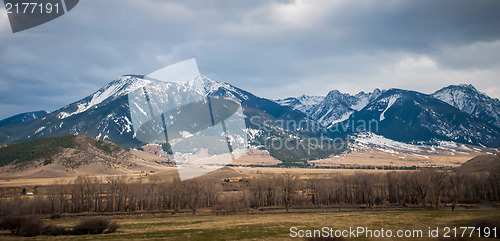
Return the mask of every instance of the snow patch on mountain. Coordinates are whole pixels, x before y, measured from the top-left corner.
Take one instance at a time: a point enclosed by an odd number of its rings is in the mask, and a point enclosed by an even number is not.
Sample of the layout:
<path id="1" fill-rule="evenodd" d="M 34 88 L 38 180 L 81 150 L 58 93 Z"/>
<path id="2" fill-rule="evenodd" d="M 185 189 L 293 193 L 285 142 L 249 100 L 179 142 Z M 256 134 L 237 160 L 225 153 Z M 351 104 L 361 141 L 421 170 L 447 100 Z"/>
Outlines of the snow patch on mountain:
<path id="1" fill-rule="evenodd" d="M 420 146 L 416 145 L 399 142 L 386 138 L 380 135 L 375 134 L 370 132 L 366 132 L 364 133 L 360 133 L 351 137 L 354 143 L 364 147 L 373 147 L 384 150 L 400 152 L 423 152 Z"/>
<path id="2" fill-rule="evenodd" d="M 347 112 L 343 114 L 340 118 L 333 119 L 333 117 L 331 121 L 322 121 L 328 123 L 328 122 L 332 123 L 326 127 L 329 128 L 331 128 L 332 127 L 338 123 L 342 122 L 346 120 L 351 116 L 354 111 L 349 111 L 351 112 Z"/>
<path id="3" fill-rule="evenodd" d="M 500 100 L 487 96 L 486 94 L 479 91 L 472 85 L 450 85 L 432 94 L 433 97 L 449 104 L 457 108 L 462 111 L 496 126 L 500 127 Z"/>
<path id="4" fill-rule="evenodd" d="M 369 103 L 369 98 L 365 97 L 364 97 L 360 99 L 359 99 L 357 103 L 355 105 L 351 106 L 351 108 L 357 111 L 361 110 L 362 109 L 368 105 Z"/>
<path id="5" fill-rule="evenodd" d="M 400 98 L 400 95 L 393 95 L 388 99 L 388 103 L 387 106 L 384 111 L 380 114 L 380 121 L 383 121 L 385 118 L 385 114 L 388 109 Z"/>
<path id="6" fill-rule="evenodd" d="M 372 92 L 367 93 L 363 91 L 360 92 L 353 97 L 355 97 L 355 101 L 350 104 L 350 107 L 355 110 L 358 111 L 362 110 L 365 107 L 373 101 L 382 95 L 384 91 L 377 88 Z"/>
<path id="7" fill-rule="evenodd" d="M 0 126 L 2 126 L 14 124 L 25 123 L 30 122 L 42 117 L 46 116 L 49 112 L 45 111 L 46 110 L 42 110 L 40 111 L 36 111 L 23 113 L 19 114 L 0 120 Z"/>
<path id="8" fill-rule="evenodd" d="M 429 158 L 428 155 L 439 154 L 452 155 L 461 154 L 470 155 L 470 153 L 484 153 L 495 150 L 491 148 L 482 148 L 449 141 L 438 141 L 434 144 L 411 144 L 395 141 L 371 132 L 364 132 L 351 135 L 350 137 L 353 146 L 356 147 L 374 149 L 393 154 L 397 154 L 404 153 L 425 158 Z"/>
<path id="9" fill-rule="evenodd" d="M 61 112 L 57 115 L 59 119 L 64 119 L 77 114 L 82 113 L 92 108 L 109 99 L 115 99 L 121 96 L 123 96 L 137 89 L 147 86 L 165 83 L 169 83 L 155 80 L 147 79 L 141 76 L 133 75 L 125 75 L 113 81 L 91 95 L 76 103 L 76 110 L 70 113 L 68 112 Z M 248 99 L 248 97 L 229 84 L 214 81 L 207 77 L 202 75 L 194 79 L 181 83 L 180 84 L 190 90 L 192 90 L 202 95 L 209 95 L 213 94 L 221 89 L 227 90 L 226 93 L 232 92 L 232 97 L 244 99 Z"/>
<path id="10" fill-rule="evenodd" d="M 380 96 L 383 92 L 382 90 L 376 89 L 372 92 L 367 93 L 362 91 L 355 95 L 351 95 L 347 93 L 343 93 L 337 90 L 333 90 L 328 93 L 326 97 L 318 96 L 311 96 L 303 95 L 299 97 L 291 97 L 284 99 L 276 100 L 275 102 L 284 106 L 289 106 L 296 110 L 303 112 L 313 119 L 317 120 L 322 126 L 330 127 L 340 122 L 347 120 L 354 112 L 362 110 L 365 107 Z"/>
<path id="11" fill-rule="evenodd" d="M 127 75 L 119 78 L 113 81 L 91 95 L 84 99 L 76 103 L 77 105 L 77 110 L 71 113 L 61 112 L 58 117 L 61 119 L 64 119 L 73 115 L 78 114 L 84 112 L 110 98 L 114 99 L 115 98 L 128 94 L 130 92 L 142 87 L 150 85 L 152 82 L 152 80 L 145 79 L 138 76 Z"/>
<path id="12" fill-rule="evenodd" d="M 281 105 L 285 106 L 289 106 L 296 110 L 300 111 L 307 114 L 309 110 L 320 103 L 322 102 L 325 97 L 321 96 L 317 96 L 301 95 L 303 96 L 295 97 L 290 97 L 285 99 L 281 99 L 275 100 L 275 102 Z"/>
<path id="13" fill-rule="evenodd" d="M 35 133 L 35 135 L 41 132 L 42 131 L 47 127 L 43 126 L 39 128 L 38 127 L 37 131 L 35 131 L 34 135 Z"/>

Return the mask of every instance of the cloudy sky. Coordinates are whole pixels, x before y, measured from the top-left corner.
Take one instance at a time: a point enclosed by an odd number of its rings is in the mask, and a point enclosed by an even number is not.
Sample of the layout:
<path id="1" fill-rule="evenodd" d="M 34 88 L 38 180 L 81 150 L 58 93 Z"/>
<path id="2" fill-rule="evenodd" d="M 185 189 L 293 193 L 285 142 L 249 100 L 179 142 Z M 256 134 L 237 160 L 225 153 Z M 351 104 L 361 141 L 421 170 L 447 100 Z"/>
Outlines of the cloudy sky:
<path id="1" fill-rule="evenodd" d="M 403 88 L 429 93 L 451 84 L 472 83 L 480 90 L 496 98 L 500 96 L 500 1 L 438 0 L 372 0 L 284 0 L 280 1 L 260 0 L 189 0 L 179 1 L 141 0 L 82 0 L 75 8 L 60 18 L 35 28 L 12 34 L 5 9 L 0 8 L 0 119 L 22 112 L 44 109 L 53 110 L 83 98 L 123 74 L 146 74 L 169 64 L 195 57 L 202 73 L 217 81 L 227 82 L 260 96 L 273 99 L 304 94 L 323 95 L 334 89 L 350 93 L 377 88 Z"/>

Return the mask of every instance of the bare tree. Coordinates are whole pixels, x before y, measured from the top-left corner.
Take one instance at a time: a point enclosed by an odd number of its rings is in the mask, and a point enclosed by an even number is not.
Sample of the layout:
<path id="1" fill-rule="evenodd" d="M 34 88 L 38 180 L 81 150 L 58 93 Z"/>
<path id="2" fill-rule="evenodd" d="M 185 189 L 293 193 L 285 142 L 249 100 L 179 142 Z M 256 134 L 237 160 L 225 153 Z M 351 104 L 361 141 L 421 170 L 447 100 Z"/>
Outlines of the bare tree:
<path id="1" fill-rule="evenodd" d="M 428 195 L 430 186 L 431 184 L 431 173 L 430 169 L 422 169 L 411 174 L 412 187 L 418 199 L 420 199 L 422 202 L 423 207 L 426 208 L 426 199 Z"/>
<path id="2" fill-rule="evenodd" d="M 439 209 L 439 207 L 441 200 L 441 194 L 442 192 L 446 186 L 446 184 L 448 173 L 444 171 L 440 171 L 433 169 L 429 169 L 428 172 L 429 170 L 430 179 L 432 184 L 431 186 L 435 204 L 436 208 Z"/>
<path id="3" fill-rule="evenodd" d="M 289 211 L 289 207 L 296 192 L 299 184 L 299 179 L 297 175 L 289 173 L 285 173 L 276 177 L 275 181 L 281 191 L 282 199 L 284 205 L 287 212 Z"/>

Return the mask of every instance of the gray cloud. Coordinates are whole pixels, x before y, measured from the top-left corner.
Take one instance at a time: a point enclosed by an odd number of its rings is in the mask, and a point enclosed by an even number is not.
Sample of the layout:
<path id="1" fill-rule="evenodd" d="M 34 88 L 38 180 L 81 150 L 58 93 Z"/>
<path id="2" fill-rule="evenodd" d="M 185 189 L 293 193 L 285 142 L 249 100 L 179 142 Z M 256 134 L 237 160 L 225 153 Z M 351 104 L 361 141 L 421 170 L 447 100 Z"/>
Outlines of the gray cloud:
<path id="1" fill-rule="evenodd" d="M 0 119 L 21 112 L 42 109 L 53 110 L 84 97 L 123 74 L 145 74 L 172 63 L 193 57 L 197 57 L 201 72 L 216 80 L 227 82 L 267 98 L 281 98 L 291 95 L 310 94 L 323 95 L 332 89 L 353 93 L 359 91 L 395 87 L 412 89 L 429 93 L 448 84 L 470 83 L 494 97 L 500 97 L 500 85 L 497 80 L 500 73 L 500 15 L 496 14 L 500 6 L 500 1 L 437 1 L 433 0 L 417 1 L 370 1 L 364 0 L 342 1 L 320 0 L 271 1 L 265 0 L 245 1 L 191 0 L 187 1 L 131 0 L 84 0 L 69 13 L 51 22 L 29 30 L 11 34 L 4 9 L 0 9 Z"/>

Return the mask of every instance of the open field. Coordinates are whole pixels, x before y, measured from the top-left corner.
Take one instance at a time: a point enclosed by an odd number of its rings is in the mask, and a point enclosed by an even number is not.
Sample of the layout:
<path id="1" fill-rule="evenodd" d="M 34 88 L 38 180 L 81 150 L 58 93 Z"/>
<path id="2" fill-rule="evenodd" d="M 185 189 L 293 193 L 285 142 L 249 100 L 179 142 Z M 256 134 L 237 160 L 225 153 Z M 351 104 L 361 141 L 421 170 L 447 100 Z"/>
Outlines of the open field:
<path id="1" fill-rule="evenodd" d="M 246 167 L 230 167 L 207 174 L 206 176 L 214 177 L 220 179 L 234 177 L 257 177 L 263 174 L 274 174 L 291 173 L 299 175 L 304 178 L 307 178 L 316 175 L 341 174 L 353 174 L 357 172 L 372 173 L 384 173 L 393 171 L 404 172 L 404 170 L 390 170 L 368 169 L 321 169 L 299 168 L 287 168 L 265 167 Z M 67 183 L 72 182 L 78 177 L 35 177 L 23 176 L 16 177 L 2 176 L 0 179 L 0 187 L 17 187 L 28 186 L 51 185 L 57 183 Z M 178 176 L 176 167 L 165 167 L 164 171 L 153 174 L 148 174 L 147 176 L 139 171 L 134 173 L 118 175 L 90 175 L 105 179 L 106 177 L 117 176 L 126 176 L 129 178 L 136 180 L 143 178 L 145 181 L 149 180 L 148 176 L 158 176 L 162 177 L 171 176 Z M 235 170 L 230 172 L 224 171 L 228 169 Z"/>
<path id="2" fill-rule="evenodd" d="M 429 226 L 432 230 L 439 226 L 441 235 L 444 227 L 457 227 L 474 225 L 475 220 L 482 219 L 500 220 L 500 210 L 476 211 L 455 211 L 433 210 L 427 211 L 421 210 L 395 211 L 338 211 L 303 213 L 274 213 L 252 214 L 240 214 L 223 216 L 207 215 L 180 215 L 156 214 L 125 216 L 116 216 L 112 218 L 122 226 L 116 233 L 91 236 L 61 236 L 53 237 L 41 236 L 32 238 L 14 237 L 10 236 L 5 232 L 1 233 L 0 239 L 6 241 L 14 240 L 18 241 L 25 240 L 71 240 L 75 241 L 82 240 L 303 240 L 302 238 L 290 238 L 290 227 L 296 227 L 300 229 L 320 229 L 325 226 L 340 230 L 358 227 L 365 227 L 372 230 L 377 230 L 382 228 L 395 232 L 399 230 L 423 230 L 423 238 L 406 238 L 400 239 L 360 237 L 346 240 L 429 240 L 428 235 Z M 76 217 L 58 220 L 47 220 L 46 224 L 55 224 L 67 227 L 73 226 L 77 221 Z"/>
<path id="3" fill-rule="evenodd" d="M 451 155 L 448 153 L 441 153 L 437 154 L 423 153 L 426 155 L 419 155 L 403 153 L 390 153 L 374 149 L 369 149 L 367 150 L 357 151 L 343 154 L 339 156 L 321 160 L 315 160 L 310 162 L 320 166 L 345 166 L 349 167 L 364 166 L 370 166 L 381 167 L 385 166 L 404 167 L 409 167 L 413 166 L 420 167 L 456 167 L 476 156 L 483 153 L 466 152 L 454 153 Z"/>
<path id="4" fill-rule="evenodd" d="M 74 146 L 70 148 L 57 149 L 55 154 L 48 158 L 37 157 L 26 164 L 12 163 L 0 167 L 0 187 L 37 186 L 72 182 L 79 176 L 89 175 L 104 178 L 115 176 L 126 176 L 130 179 L 137 179 L 148 175 L 177 176 L 177 170 L 169 155 L 163 152 L 160 145 L 144 145 L 141 150 L 134 149 L 126 151 L 112 143 L 100 143 L 91 138 L 79 136 L 73 138 Z M 446 169 L 455 168 L 476 156 L 495 153 L 497 149 L 460 145 L 456 144 L 449 146 L 437 146 L 413 145 L 386 141 L 362 144 L 359 140 L 348 151 L 337 156 L 316 160 L 309 160 L 307 163 L 324 169 L 296 168 L 274 168 L 283 163 L 271 156 L 268 151 L 253 149 L 249 149 L 247 153 L 231 163 L 232 167 L 241 173 L 236 175 L 247 177 L 254 177 L 260 174 L 281 173 L 288 172 L 308 176 L 320 174 L 350 174 L 356 172 L 374 172 L 381 173 L 388 169 L 400 170 L 405 169 L 415 169 L 425 167 L 436 167 Z M 24 157 L 14 151 L 10 151 L 11 159 Z M 221 176 L 219 172 L 215 177 L 225 178 L 230 177 L 236 177 L 233 172 L 230 176 Z M 108 152 L 102 147 L 114 147 L 115 152 Z"/>

